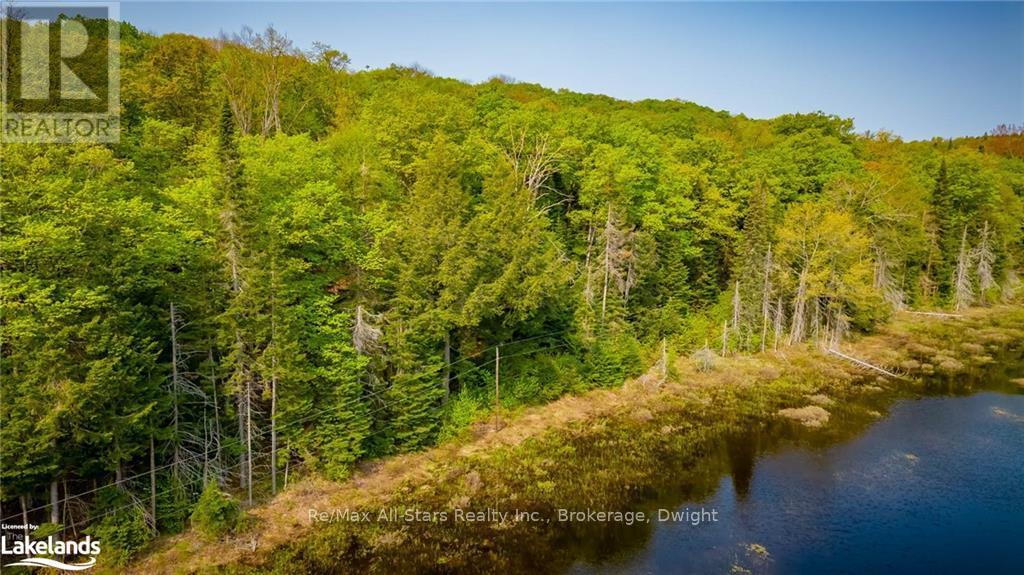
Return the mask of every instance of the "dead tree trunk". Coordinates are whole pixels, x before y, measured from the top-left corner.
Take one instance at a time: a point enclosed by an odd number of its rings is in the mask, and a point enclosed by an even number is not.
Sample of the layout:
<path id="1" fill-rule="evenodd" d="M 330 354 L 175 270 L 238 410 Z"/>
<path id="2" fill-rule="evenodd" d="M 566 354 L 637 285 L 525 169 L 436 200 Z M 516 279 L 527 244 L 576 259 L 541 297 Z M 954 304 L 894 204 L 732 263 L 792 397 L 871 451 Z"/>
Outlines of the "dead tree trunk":
<path id="1" fill-rule="evenodd" d="M 609 203 L 605 231 L 604 268 L 603 292 L 602 299 L 602 310 L 601 317 L 603 322 L 605 317 L 607 305 L 608 288 L 610 279 L 611 269 L 611 240 L 613 233 L 612 207 Z"/>
<path id="2" fill-rule="evenodd" d="M 970 255 L 967 249 L 966 234 L 967 236 L 967 227 L 965 226 L 963 231 L 961 244 L 958 256 L 956 269 L 954 275 L 954 297 L 955 309 L 959 311 L 969 307 L 973 302 L 974 295 L 969 271 L 970 263 Z"/>
<path id="3" fill-rule="evenodd" d="M 246 378 L 245 396 L 246 436 L 246 479 L 248 500 L 248 504 L 251 506 L 253 502 L 253 478 L 252 433 L 252 398 L 253 388 L 251 378 Z"/>
<path id="4" fill-rule="evenodd" d="M 150 513 L 154 527 L 157 525 L 157 489 L 156 476 L 155 453 L 155 441 L 151 433 L 149 444 L 150 480 Z"/>
<path id="5" fill-rule="evenodd" d="M 214 419 L 211 432 L 211 440 L 214 445 L 212 461 L 219 471 L 220 465 L 220 450 L 222 433 L 220 425 L 219 404 L 219 399 L 217 391 L 218 382 L 211 348 L 208 352 L 209 361 L 211 366 L 211 378 L 212 394 L 214 413 Z"/>
<path id="6" fill-rule="evenodd" d="M 174 446 L 172 472 L 175 477 L 179 477 L 181 458 L 180 450 L 179 409 L 179 391 L 181 387 L 179 368 L 180 357 L 177 337 L 178 321 L 175 305 L 172 301 L 169 308 L 170 317 L 171 358 L 172 374 L 171 384 L 172 390 L 172 439 Z"/>
<path id="7" fill-rule="evenodd" d="M 734 292 L 732 300 L 732 322 L 733 330 L 735 331 L 739 329 L 741 308 L 740 287 L 740 282 L 737 280 L 734 285 Z"/>
<path id="8" fill-rule="evenodd" d="M 277 449 L 278 445 L 277 426 L 277 385 L 276 362 L 276 356 L 273 361 L 275 372 L 272 377 L 271 382 L 271 474 L 272 494 L 276 496 L 277 490 Z"/>
<path id="9" fill-rule="evenodd" d="M 723 321 L 722 344 L 722 349 L 721 353 L 723 357 L 726 355 L 728 348 L 728 321 Z"/>
<path id="10" fill-rule="evenodd" d="M 278 376 L 276 324 L 276 261 L 272 259 L 271 268 L 271 304 L 270 308 L 271 322 L 271 344 L 272 348 L 271 361 L 271 411 L 270 415 L 271 435 L 271 451 L 270 455 L 271 473 L 271 495 L 277 495 L 277 446 L 278 442 L 277 431 L 277 390 Z M 251 503 L 251 486 L 250 488 L 250 505 Z"/>
<path id="11" fill-rule="evenodd" d="M 242 442 L 245 440 L 245 402 L 242 394 L 236 392 L 236 408 L 238 416 L 238 433 L 239 441 Z M 243 449 L 239 459 L 239 488 L 245 488 L 246 484 L 246 453 Z"/>
<path id="12" fill-rule="evenodd" d="M 792 344 L 802 341 L 805 337 L 806 307 L 807 302 L 808 276 L 809 271 L 805 267 L 801 272 L 799 278 L 798 291 L 794 298 L 793 313 L 789 342 Z"/>
<path id="13" fill-rule="evenodd" d="M 29 498 L 23 494 L 19 496 L 19 500 L 21 504 L 22 514 L 22 518 L 23 526 L 25 533 L 25 539 L 28 540 L 30 531 L 29 526 L 29 518 L 28 514 L 29 504 Z"/>
<path id="14" fill-rule="evenodd" d="M 595 230 L 593 224 L 590 224 L 588 231 L 588 239 L 585 263 L 585 271 L 586 277 L 584 293 L 585 301 L 589 304 L 593 304 L 592 276 L 591 259 L 595 233 Z"/>
<path id="15" fill-rule="evenodd" d="M 993 271 L 993 266 L 996 259 L 990 244 L 991 234 L 988 221 L 985 221 L 979 240 L 975 255 L 977 262 L 976 272 L 978 277 L 980 295 L 984 304 L 988 302 L 987 292 L 996 285 L 994 280 Z"/>
<path id="16" fill-rule="evenodd" d="M 444 345 L 444 363 L 445 367 L 444 372 L 444 377 L 443 381 L 445 394 L 444 399 L 447 400 L 451 392 L 451 349 L 450 332 L 446 331 Z"/>
<path id="17" fill-rule="evenodd" d="M 60 524 L 59 488 L 58 482 L 56 479 L 50 482 L 50 522 L 54 524 Z"/>

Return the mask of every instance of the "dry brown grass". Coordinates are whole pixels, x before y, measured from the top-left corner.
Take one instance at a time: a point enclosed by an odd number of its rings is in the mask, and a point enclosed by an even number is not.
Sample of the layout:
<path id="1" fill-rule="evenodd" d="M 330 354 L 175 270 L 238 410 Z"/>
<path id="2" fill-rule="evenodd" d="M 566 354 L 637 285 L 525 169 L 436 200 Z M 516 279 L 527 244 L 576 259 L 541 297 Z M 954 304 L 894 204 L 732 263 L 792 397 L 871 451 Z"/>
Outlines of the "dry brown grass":
<path id="1" fill-rule="evenodd" d="M 810 405 L 799 408 L 790 408 L 779 410 L 777 415 L 797 421 L 807 427 L 815 428 L 820 427 L 828 423 L 830 415 L 828 411 L 821 407 L 816 405 Z"/>

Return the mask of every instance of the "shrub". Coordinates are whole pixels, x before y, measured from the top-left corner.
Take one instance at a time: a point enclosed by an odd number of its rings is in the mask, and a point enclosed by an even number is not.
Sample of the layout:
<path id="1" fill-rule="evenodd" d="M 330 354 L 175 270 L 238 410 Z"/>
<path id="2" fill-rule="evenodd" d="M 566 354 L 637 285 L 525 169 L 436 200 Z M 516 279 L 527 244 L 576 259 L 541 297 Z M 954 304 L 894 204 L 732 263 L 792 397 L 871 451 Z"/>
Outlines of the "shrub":
<path id="1" fill-rule="evenodd" d="M 439 443 L 458 437 L 475 421 L 480 418 L 485 411 L 478 393 L 474 393 L 474 390 L 465 389 L 450 397 L 443 409 L 442 424 L 438 437 Z"/>
<path id="2" fill-rule="evenodd" d="M 240 505 L 228 494 L 220 490 L 216 482 L 211 481 L 206 486 L 191 515 L 191 522 L 193 527 L 209 539 L 219 538 L 235 530 L 239 524 L 241 517 Z"/>
<path id="3" fill-rule="evenodd" d="M 125 508 L 119 509 L 107 515 L 86 530 L 94 538 L 102 542 L 101 560 L 111 565 L 120 566 L 125 564 L 151 540 L 154 534 L 146 522 L 144 512 L 140 506 L 129 505 Z"/>

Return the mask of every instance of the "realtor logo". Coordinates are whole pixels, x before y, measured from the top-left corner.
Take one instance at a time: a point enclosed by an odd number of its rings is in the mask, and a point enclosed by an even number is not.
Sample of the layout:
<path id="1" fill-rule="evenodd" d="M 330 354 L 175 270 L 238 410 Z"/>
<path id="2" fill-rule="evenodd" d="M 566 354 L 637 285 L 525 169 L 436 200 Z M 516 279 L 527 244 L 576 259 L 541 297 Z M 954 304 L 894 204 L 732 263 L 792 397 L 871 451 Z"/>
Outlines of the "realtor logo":
<path id="1" fill-rule="evenodd" d="M 5 143 L 60 143 L 83 142 L 114 143 L 119 139 L 119 13 L 117 3 L 96 1 L 70 2 L 0 0 L 2 23 L 2 49 L 3 99 L 1 141 Z"/>

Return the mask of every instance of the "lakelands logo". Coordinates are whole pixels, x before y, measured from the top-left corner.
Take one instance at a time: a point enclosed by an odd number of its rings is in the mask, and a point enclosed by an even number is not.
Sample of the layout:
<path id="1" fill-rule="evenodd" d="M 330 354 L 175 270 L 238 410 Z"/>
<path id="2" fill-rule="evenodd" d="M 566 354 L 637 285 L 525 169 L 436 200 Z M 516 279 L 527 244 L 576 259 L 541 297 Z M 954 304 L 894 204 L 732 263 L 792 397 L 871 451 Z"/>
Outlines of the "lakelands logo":
<path id="1" fill-rule="evenodd" d="M 2 26 L 0 30 L 2 49 L 3 100 L 0 139 L 4 143 L 61 143 L 84 142 L 113 143 L 119 140 L 119 85 L 119 15 L 117 2 L 93 0 L 83 1 L 0 0 Z"/>
<path id="2" fill-rule="evenodd" d="M 14 537 L 6 535 L 0 537 L 0 557 L 16 556 L 21 558 L 12 563 L 2 564 L 3 567 L 21 566 L 26 567 L 45 567 L 69 571 L 82 571 L 93 567 L 96 563 L 96 557 L 100 552 L 100 542 L 92 539 L 88 535 L 82 541 L 64 541 L 51 536 L 44 539 L 35 540 L 21 536 Z M 75 563 L 65 563 L 45 556 L 72 557 L 88 557 L 87 561 Z"/>

